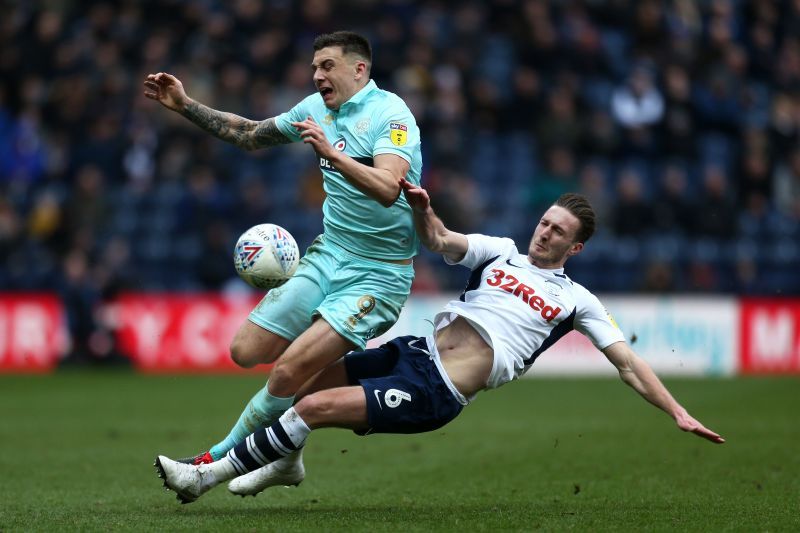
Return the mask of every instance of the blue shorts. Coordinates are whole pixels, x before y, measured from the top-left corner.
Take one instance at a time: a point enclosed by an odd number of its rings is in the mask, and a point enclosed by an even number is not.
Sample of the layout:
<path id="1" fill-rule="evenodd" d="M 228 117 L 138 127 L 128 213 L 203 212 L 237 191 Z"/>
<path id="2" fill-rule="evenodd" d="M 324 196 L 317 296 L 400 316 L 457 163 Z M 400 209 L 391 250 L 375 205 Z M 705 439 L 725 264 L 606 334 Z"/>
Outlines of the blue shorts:
<path id="1" fill-rule="evenodd" d="M 390 263 L 358 256 L 333 243 L 323 235 L 317 238 L 307 250 L 292 278 L 282 285 L 269 291 L 249 315 L 249 321 L 288 340 L 292 341 L 305 331 L 317 317 L 321 317 L 339 334 L 353 343 L 358 349 L 363 350 L 368 340 L 385 332 L 395 323 L 409 294 L 414 275 L 413 266 Z"/>
<path id="2" fill-rule="evenodd" d="M 463 407 L 442 377 L 428 349 L 425 337 L 403 336 L 395 339 L 377 348 L 347 354 L 344 359 L 350 385 L 361 385 L 366 393 L 369 429 L 359 434 L 380 433 L 420 433 L 438 429 L 453 420 L 461 411 Z"/>

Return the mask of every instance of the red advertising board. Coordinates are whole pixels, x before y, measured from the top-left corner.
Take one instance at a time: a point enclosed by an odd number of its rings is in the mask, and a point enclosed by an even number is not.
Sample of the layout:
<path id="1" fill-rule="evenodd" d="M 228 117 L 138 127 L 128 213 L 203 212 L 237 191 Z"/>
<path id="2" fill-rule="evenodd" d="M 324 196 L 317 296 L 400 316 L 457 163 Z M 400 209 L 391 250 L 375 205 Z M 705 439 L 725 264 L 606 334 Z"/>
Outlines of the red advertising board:
<path id="1" fill-rule="evenodd" d="M 133 360 L 137 369 L 148 372 L 192 371 L 197 372 L 233 372 L 242 370 L 231 361 L 229 347 L 234 334 L 258 301 L 258 296 L 241 296 L 227 297 L 217 294 L 126 294 L 117 299 L 117 313 L 119 349 Z M 256 372 L 265 371 L 262 366 Z"/>
<path id="2" fill-rule="evenodd" d="M 800 300 L 757 299 L 748 298 L 740 300 L 741 373 L 800 373 Z"/>
<path id="3" fill-rule="evenodd" d="M 0 294 L 0 371 L 45 372 L 53 369 L 65 348 L 66 337 L 62 306 L 57 296 L 48 294 Z"/>

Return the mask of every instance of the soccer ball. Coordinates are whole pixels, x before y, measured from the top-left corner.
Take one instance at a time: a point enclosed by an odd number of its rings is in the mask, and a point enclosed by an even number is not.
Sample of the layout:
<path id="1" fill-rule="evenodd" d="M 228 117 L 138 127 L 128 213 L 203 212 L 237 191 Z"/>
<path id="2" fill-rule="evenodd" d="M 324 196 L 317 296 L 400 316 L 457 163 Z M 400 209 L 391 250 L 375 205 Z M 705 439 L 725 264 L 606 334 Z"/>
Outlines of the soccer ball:
<path id="1" fill-rule="evenodd" d="M 290 233 L 280 226 L 266 223 L 254 226 L 243 233 L 239 238 L 236 244 L 233 255 L 235 269 L 239 276 L 251 286 L 261 289 L 270 289 L 282 285 L 292 276 L 297 268 L 299 260 L 299 252 L 296 242 Z"/>

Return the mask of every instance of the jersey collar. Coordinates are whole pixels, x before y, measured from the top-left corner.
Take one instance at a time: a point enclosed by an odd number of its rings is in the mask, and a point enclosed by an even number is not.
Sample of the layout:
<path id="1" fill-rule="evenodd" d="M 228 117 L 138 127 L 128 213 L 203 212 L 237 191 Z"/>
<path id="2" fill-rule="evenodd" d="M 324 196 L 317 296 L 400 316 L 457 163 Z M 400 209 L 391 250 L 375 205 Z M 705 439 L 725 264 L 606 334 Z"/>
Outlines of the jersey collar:
<path id="1" fill-rule="evenodd" d="M 547 269 L 541 268 L 531 263 L 527 255 L 523 254 L 519 254 L 519 258 L 524 264 L 533 269 L 538 270 L 542 272 L 549 273 L 562 278 L 565 278 L 564 269 L 563 267 L 552 269 Z"/>
<path id="2" fill-rule="evenodd" d="M 375 81 L 371 79 L 363 88 L 356 93 L 347 101 L 340 106 L 340 110 L 347 107 L 351 105 L 356 105 L 360 103 L 374 90 L 378 89 Z"/>

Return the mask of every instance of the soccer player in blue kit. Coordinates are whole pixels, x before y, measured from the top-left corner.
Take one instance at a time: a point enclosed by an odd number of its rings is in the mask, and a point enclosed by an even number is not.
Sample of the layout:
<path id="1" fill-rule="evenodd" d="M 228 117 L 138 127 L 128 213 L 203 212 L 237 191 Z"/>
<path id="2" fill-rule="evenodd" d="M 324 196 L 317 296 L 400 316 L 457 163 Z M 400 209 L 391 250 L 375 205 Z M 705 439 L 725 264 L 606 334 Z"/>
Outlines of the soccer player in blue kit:
<path id="1" fill-rule="evenodd" d="M 443 255 L 447 263 L 469 267 L 473 272 L 460 299 L 450 301 L 434 319 L 434 333 L 425 337 L 401 336 L 375 349 L 350 353 L 315 376 L 298 394 L 299 401 L 271 426 L 255 432 L 228 452 L 226 458 L 210 464 L 188 465 L 161 456 L 155 461 L 160 475 L 183 503 L 189 503 L 217 484 L 232 479 L 228 490 L 237 495 L 255 495 L 281 477 L 300 483 L 304 471 L 299 453 L 312 430 L 328 427 L 348 428 L 360 433 L 417 433 L 435 430 L 451 421 L 482 390 L 499 387 L 525 374 L 538 356 L 573 329 L 587 336 L 617 369 L 622 380 L 653 405 L 667 413 L 679 428 L 718 444 L 725 440 L 690 415 L 671 395 L 646 362 L 633 351 L 596 296 L 566 276 L 563 267 L 568 258 L 579 253 L 594 231 L 595 215 L 586 198 L 570 193 L 561 196 L 539 219 L 526 254 L 520 254 L 512 240 L 476 234 L 466 235 L 448 230 L 431 209 L 427 192 L 417 185 L 403 181 L 406 196 L 413 207 L 416 228 L 424 246 Z M 275 472 L 275 465 L 293 461 L 295 478 Z"/>
<path id="2" fill-rule="evenodd" d="M 419 184 L 422 165 L 419 130 L 409 109 L 398 95 L 379 89 L 370 78 L 371 50 L 369 42 L 358 34 L 342 31 L 316 37 L 311 67 L 316 91 L 287 112 L 259 122 L 212 109 L 187 97 L 180 80 L 167 73 L 149 74 L 145 81 L 145 96 L 180 114 L 204 130 L 221 139 L 249 150 L 302 141 L 312 147 L 318 159 L 326 195 L 323 207 L 324 231 L 309 247 L 293 277 L 281 287 L 269 291 L 236 333 L 231 345 L 231 358 L 242 367 L 275 362 L 266 386 L 253 396 L 227 437 L 189 462 L 199 463 L 221 459 L 227 451 L 259 427 L 269 426 L 294 403 L 294 394 L 314 374 L 353 349 L 365 349 L 367 340 L 384 332 L 395 323 L 408 296 L 414 275 L 412 261 L 418 246 L 410 206 L 401 191 L 402 180 Z"/>

